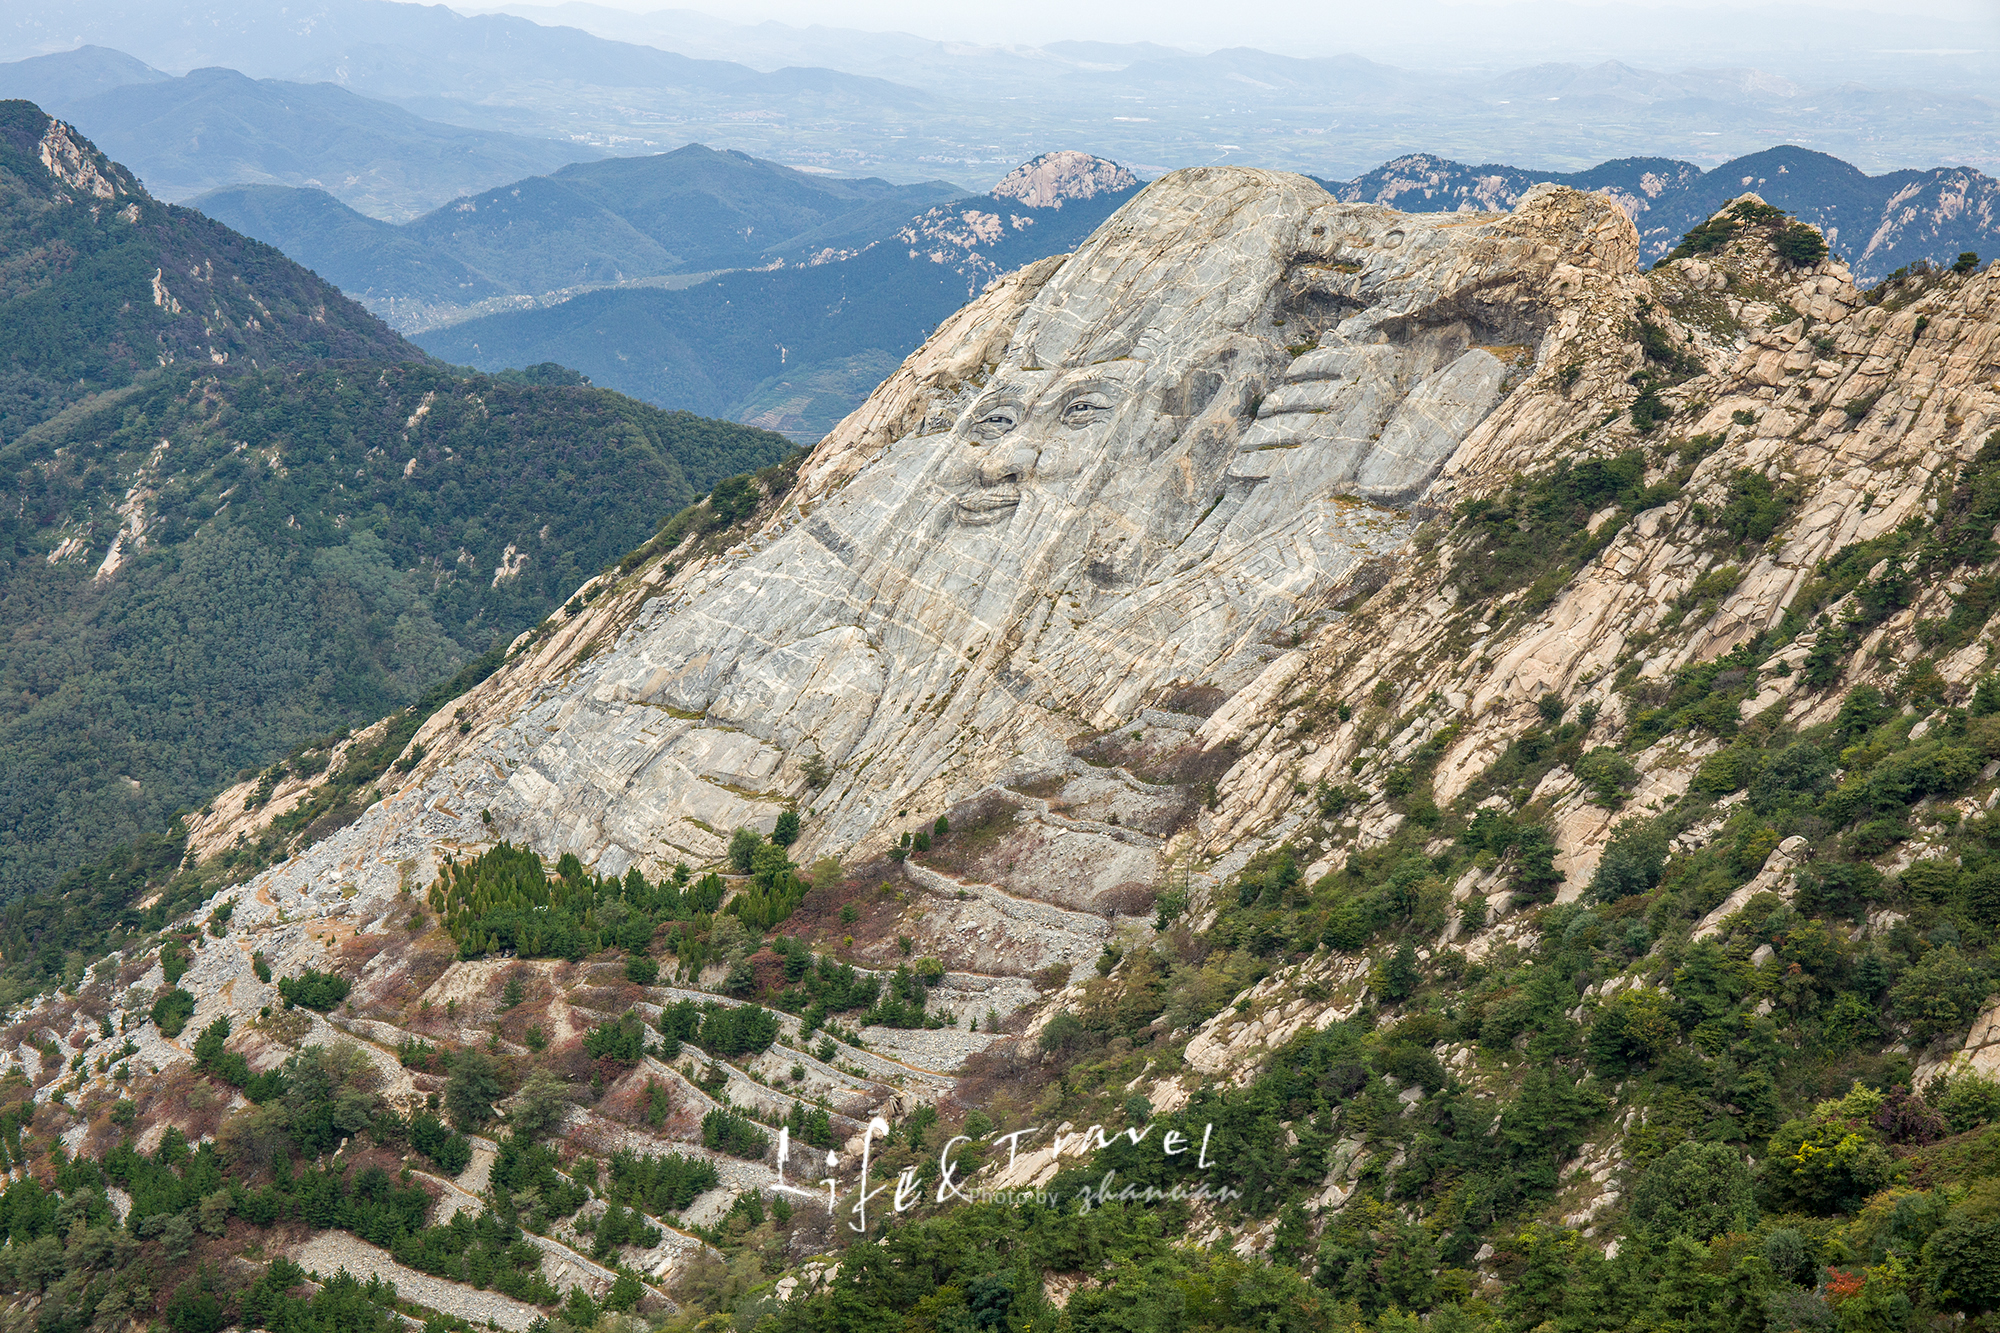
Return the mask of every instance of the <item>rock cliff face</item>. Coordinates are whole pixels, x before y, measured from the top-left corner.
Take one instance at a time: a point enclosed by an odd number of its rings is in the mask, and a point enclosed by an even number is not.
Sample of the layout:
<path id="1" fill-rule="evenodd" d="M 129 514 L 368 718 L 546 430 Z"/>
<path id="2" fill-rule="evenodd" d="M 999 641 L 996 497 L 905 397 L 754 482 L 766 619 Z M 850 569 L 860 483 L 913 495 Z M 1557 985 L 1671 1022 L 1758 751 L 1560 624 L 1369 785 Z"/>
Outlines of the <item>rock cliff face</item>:
<path id="1" fill-rule="evenodd" d="M 783 509 L 744 547 L 689 570 L 549 697 L 480 741 L 513 756 L 505 771 L 479 764 L 462 799 L 490 811 L 501 834 L 577 854 L 609 874 L 720 855 L 719 829 L 771 826 L 816 756 L 833 775 L 807 802 L 808 853 L 874 854 L 899 831 L 899 810 L 942 810 L 999 783 L 1059 771 L 1078 728 L 1111 728 L 1180 689 L 1242 690 L 1307 619 L 1311 599 L 1407 537 L 1413 500 L 1536 357 L 1544 333 L 1634 263 L 1631 227 L 1601 199 L 1547 191 L 1504 220 L 1470 224 L 1334 205 L 1299 179 L 1240 170 L 1177 175 L 1122 212 L 1074 256 L 1030 268 L 968 307 L 810 457 Z"/>
<path id="2" fill-rule="evenodd" d="M 1865 294 L 1752 196 L 1731 203 L 1708 254 L 1639 273 L 1633 224 L 1605 197 L 1547 186 L 1504 215 L 1411 215 L 1336 201 L 1302 177 L 1202 168 L 1156 181 L 1074 252 L 1009 274 L 945 324 L 737 527 L 644 547 L 518 644 L 504 667 L 416 735 L 403 783 L 355 823 L 252 882 L 189 978 L 198 1024 L 262 1004 L 242 952 L 262 948 L 277 971 L 363 955 L 354 1010 L 384 1044 L 415 1019 L 401 892 L 502 839 L 612 875 L 722 862 L 730 832 L 801 815 L 800 864 L 836 855 L 867 882 L 807 903 L 787 929 L 868 968 L 935 956 L 955 1012 L 989 1014 L 975 1032 L 867 1028 L 868 1049 L 806 1055 L 811 1026 L 789 1018 L 771 1051 L 728 1075 L 740 1101 L 782 1113 L 778 1069 L 834 1107 L 841 1136 L 1004 1067 L 1027 1072 L 1097 1022 L 1127 1093 L 1162 1115 L 1267 1075 L 1274 1050 L 1359 1015 L 1400 1058 L 1382 1118 L 1343 1120 L 1339 1145 L 1303 1168 L 1324 1234 L 1358 1189 L 1423 1191 L 1396 1125 L 1442 1088 L 1507 1102 L 1524 1068 L 1507 1014 L 1546 990 L 1531 950 L 1580 948 L 1560 964 L 1546 1065 L 1618 1078 L 1646 1067 L 1600 1015 L 1667 1004 L 1696 951 L 1742 983 L 1726 1002 L 1748 1032 L 1781 1005 L 1797 1062 L 1817 1060 L 1810 939 L 1936 983 L 1951 1012 L 1878 983 L 1885 1044 L 1908 1078 L 1994 1059 L 1989 974 L 1961 961 L 2000 915 L 1980 847 L 2000 768 L 2000 691 L 1988 680 L 2000 479 L 2000 275 L 1928 274 Z M 1620 1203 L 1619 1155 L 1658 1154 L 1689 1113 L 1633 1084 L 1601 1097 L 1522 1199 L 1590 1237 Z M 436 960 L 423 999 L 475 1005 L 453 1040 L 477 1041 L 494 965 Z M 1764 1113 L 1740 1087 L 1724 1096 L 1728 1142 L 1774 1132 L 1776 1082 Z M 1063 1164 L 1046 1148 L 991 1167 L 997 1185 L 1047 1184 Z M 1243 1251 L 1289 1242 L 1267 1209 L 1232 1233 Z M 578 1008 L 608 1012 L 583 972 L 549 965 Z M 1474 1231 L 1458 1231 L 1466 1282 L 1496 1279 Z M 937 853 L 903 851 L 943 813 Z M 1430 984 L 1452 993 L 1430 1007 L 1397 1005 Z"/>

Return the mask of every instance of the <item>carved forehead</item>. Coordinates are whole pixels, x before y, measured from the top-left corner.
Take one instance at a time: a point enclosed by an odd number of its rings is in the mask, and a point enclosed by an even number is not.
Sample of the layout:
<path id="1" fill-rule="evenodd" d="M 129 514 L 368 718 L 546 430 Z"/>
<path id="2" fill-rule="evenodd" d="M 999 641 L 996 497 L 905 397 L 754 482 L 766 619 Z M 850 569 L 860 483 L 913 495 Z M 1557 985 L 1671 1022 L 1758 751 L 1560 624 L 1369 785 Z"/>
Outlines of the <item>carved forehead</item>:
<path id="1" fill-rule="evenodd" d="M 1068 400 L 1091 393 L 1103 394 L 1115 399 L 1124 399 L 1143 386 L 1146 376 L 1145 363 L 1127 359 L 1119 362 L 1060 370 L 1003 370 L 997 381 L 974 399 L 974 411 L 1000 404 L 1032 405 Z"/>
<path id="2" fill-rule="evenodd" d="M 1143 192 L 1061 264 L 1025 309 L 1011 340 L 1010 355 L 1028 365 L 1081 366 L 1132 356 L 1150 364 L 1161 383 L 1176 380 L 1206 344 L 1249 328 L 1284 272 L 1302 224 L 1313 208 L 1330 202 L 1324 190 L 1301 177 L 1230 169 L 1206 173 L 1193 189 Z"/>

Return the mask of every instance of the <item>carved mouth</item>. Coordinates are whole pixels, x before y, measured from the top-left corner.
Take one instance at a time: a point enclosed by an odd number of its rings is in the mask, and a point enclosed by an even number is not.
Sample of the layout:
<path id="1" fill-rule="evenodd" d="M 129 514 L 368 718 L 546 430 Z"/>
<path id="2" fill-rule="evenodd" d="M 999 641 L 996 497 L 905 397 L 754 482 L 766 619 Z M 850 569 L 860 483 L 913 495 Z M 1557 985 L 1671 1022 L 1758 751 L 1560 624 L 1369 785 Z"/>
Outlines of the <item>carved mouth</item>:
<path id="1" fill-rule="evenodd" d="M 1008 486 L 961 495 L 956 502 L 957 517 L 961 523 L 976 525 L 994 523 L 1010 515 L 1022 500 L 1019 488 Z"/>

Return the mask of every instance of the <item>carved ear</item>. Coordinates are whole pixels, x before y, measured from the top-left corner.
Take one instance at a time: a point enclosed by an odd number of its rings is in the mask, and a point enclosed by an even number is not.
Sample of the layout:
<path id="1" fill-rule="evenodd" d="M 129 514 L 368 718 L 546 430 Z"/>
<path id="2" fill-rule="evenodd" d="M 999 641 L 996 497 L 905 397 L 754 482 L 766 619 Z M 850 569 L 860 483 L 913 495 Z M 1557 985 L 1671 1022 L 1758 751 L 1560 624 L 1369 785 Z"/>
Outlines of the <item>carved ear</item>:
<path id="1" fill-rule="evenodd" d="M 1199 415 L 1215 397 L 1224 383 L 1224 377 L 1218 370 L 1205 368 L 1190 372 L 1167 392 L 1164 399 L 1164 410 L 1170 415 L 1183 418 Z"/>

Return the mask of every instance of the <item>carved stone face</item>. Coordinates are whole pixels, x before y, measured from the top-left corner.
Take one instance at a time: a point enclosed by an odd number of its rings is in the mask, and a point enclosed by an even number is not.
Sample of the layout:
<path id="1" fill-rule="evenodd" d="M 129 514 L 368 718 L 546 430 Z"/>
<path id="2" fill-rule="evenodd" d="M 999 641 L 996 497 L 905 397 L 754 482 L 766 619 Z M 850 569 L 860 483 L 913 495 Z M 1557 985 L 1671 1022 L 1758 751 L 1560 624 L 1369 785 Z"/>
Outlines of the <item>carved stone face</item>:
<path id="1" fill-rule="evenodd" d="M 1076 480 L 1096 463 L 1118 453 L 1120 440 L 1129 435 L 1138 398 L 1118 378 L 1098 373 L 1018 371 L 1003 384 L 981 395 L 960 419 L 939 474 L 939 483 L 953 495 L 952 520 L 967 527 L 1005 523 L 1031 495 L 1038 504 L 1088 503 L 1090 496 L 1077 493 Z"/>
<path id="2" fill-rule="evenodd" d="M 1508 222 L 1427 221 L 1333 200 L 1306 179 L 1219 168 L 1182 174 L 1140 196 L 1073 255 L 1043 269 L 1032 292 L 999 287 L 924 348 L 814 455 L 789 515 L 660 593 L 626 635 L 579 676 L 590 700 L 551 739 L 540 712 L 522 730 L 537 759 L 508 778 L 519 820 L 553 849 L 615 842 L 635 859 L 720 856 L 715 830 L 776 819 L 793 756 L 816 754 L 844 776 L 813 799 L 817 845 L 848 849 L 879 835 L 919 800 L 941 809 L 1004 772 L 1063 762 L 1077 722 L 1119 723 L 1192 681 L 1229 693 L 1252 685 L 1351 566 L 1401 545 L 1412 519 L 1399 511 L 1500 398 L 1506 313 L 1494 283 L 1546 247 Z M 542 810 L 547 790 L 587 790 L 559 814 Z"/>

